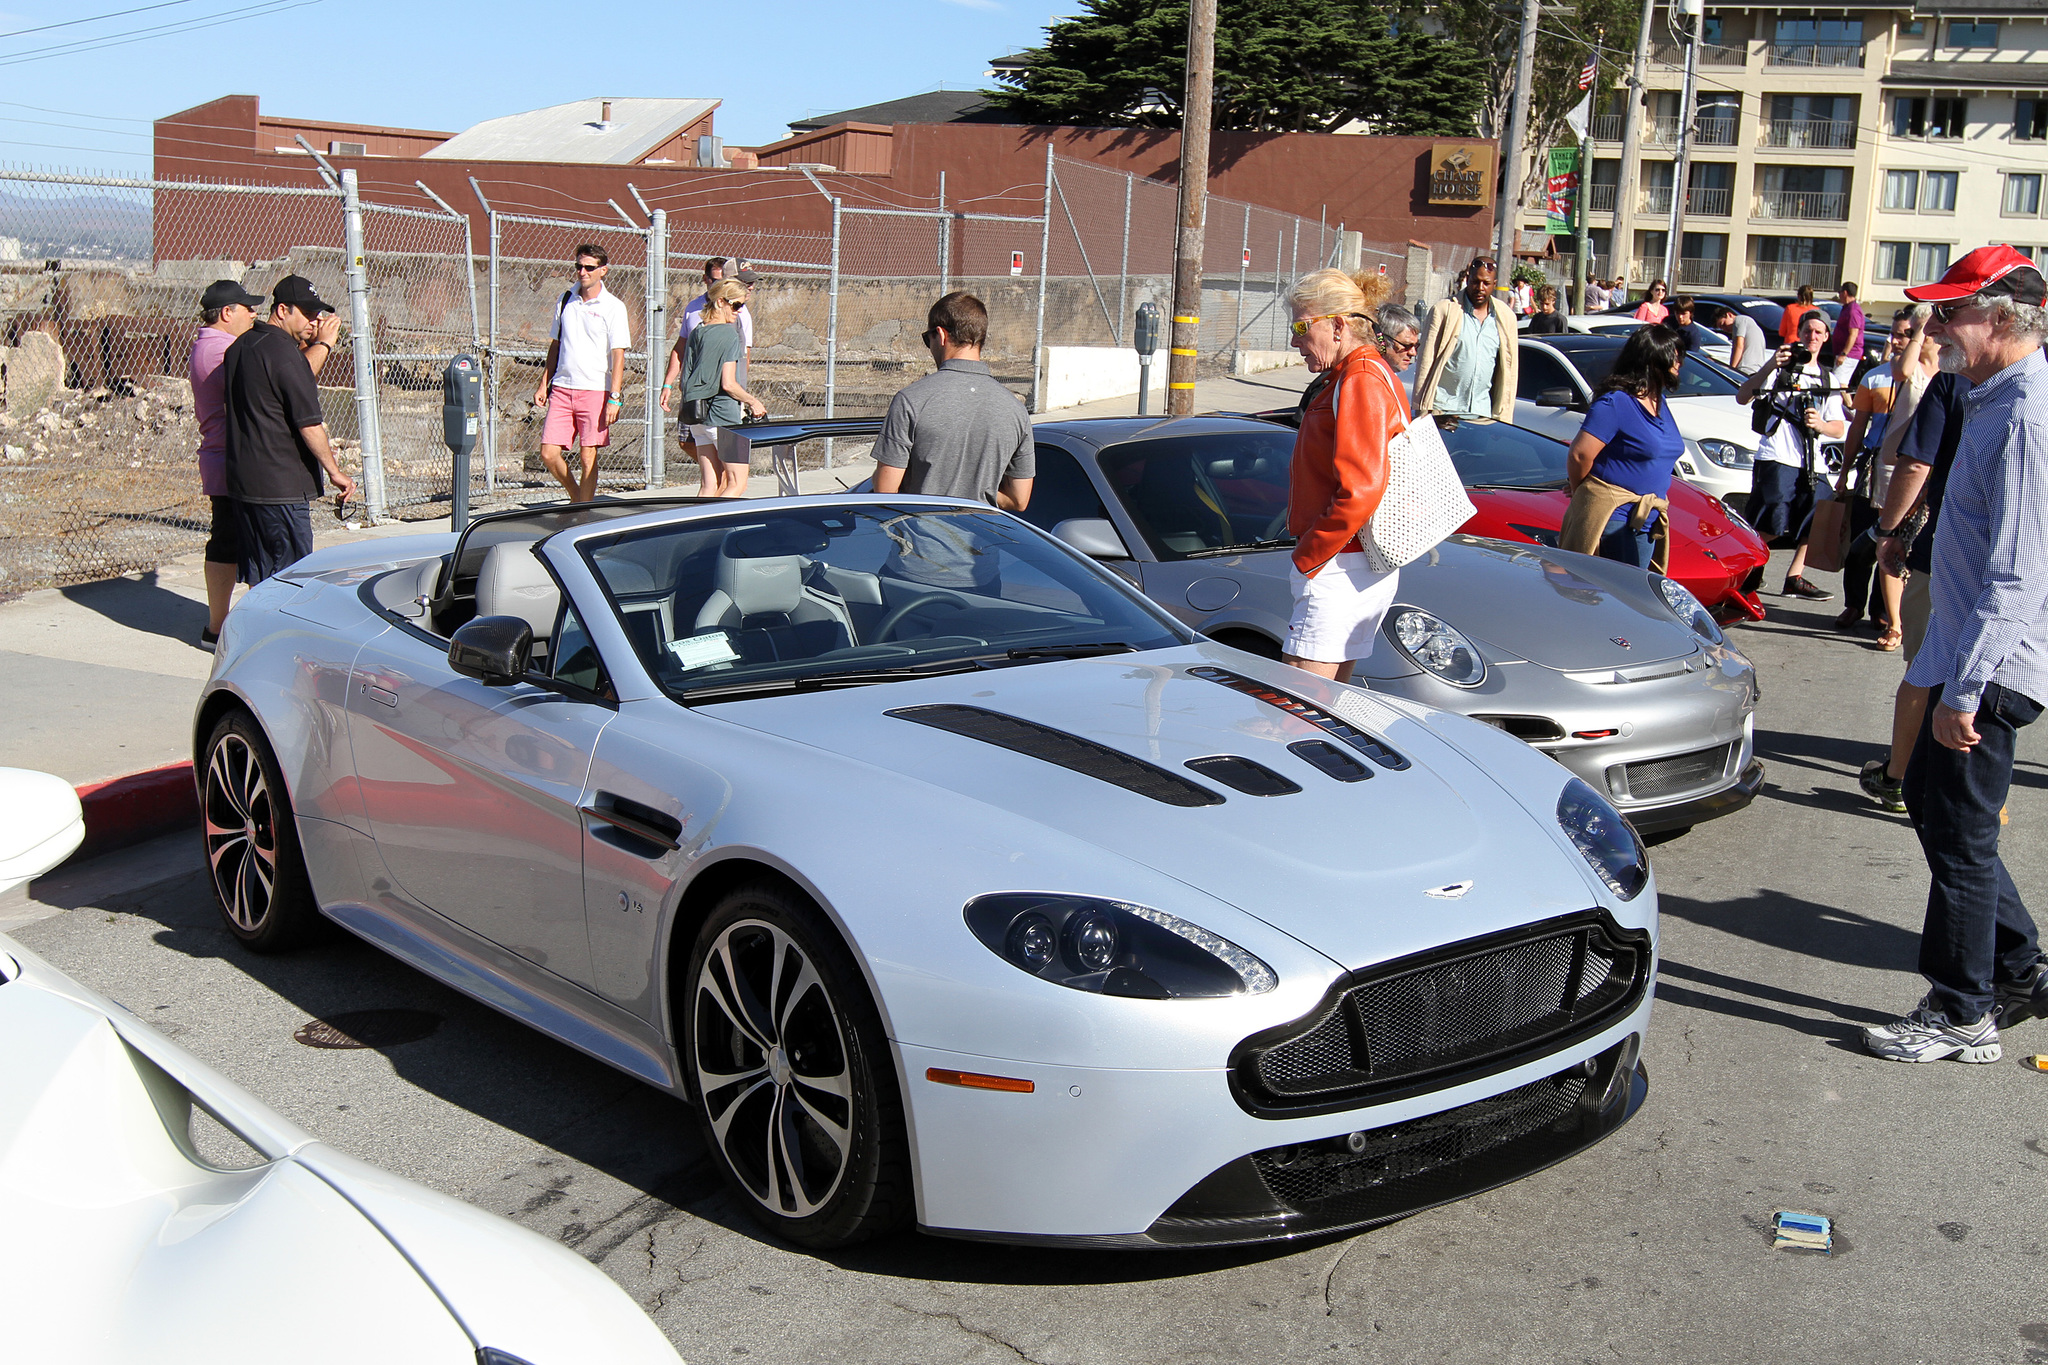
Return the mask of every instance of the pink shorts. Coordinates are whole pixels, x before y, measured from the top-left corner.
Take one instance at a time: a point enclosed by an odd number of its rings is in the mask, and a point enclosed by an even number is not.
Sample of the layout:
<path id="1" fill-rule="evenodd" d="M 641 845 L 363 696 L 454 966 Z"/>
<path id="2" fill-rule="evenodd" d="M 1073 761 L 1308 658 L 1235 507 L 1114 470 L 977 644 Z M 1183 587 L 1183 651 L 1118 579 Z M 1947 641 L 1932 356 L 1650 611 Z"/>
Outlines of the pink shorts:
<path id="1" fill-rule="evenodd" d="M 551 389 L 541 440 L 543 445 L 592 449 L 606 447 L 609 441 L 609 430 L 601 424 L 601 415 L 608 398 L 607 390 L 573 390 L 556 387 Z"/>

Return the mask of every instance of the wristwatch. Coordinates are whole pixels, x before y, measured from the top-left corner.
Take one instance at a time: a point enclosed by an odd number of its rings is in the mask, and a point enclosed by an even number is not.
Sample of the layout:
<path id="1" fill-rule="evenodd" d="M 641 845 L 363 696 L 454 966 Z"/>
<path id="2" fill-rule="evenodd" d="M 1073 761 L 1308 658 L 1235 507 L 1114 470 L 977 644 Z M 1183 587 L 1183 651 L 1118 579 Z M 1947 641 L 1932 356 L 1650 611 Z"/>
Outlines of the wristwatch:
<path id="1" fill-rule="evenodd" d="M 1906 539 L 1911 533 L 1907 525 L 1903 523 L 1889 530 L 1879 529 L 1873 532 L 1874 538 L 1883 539 Z"/>

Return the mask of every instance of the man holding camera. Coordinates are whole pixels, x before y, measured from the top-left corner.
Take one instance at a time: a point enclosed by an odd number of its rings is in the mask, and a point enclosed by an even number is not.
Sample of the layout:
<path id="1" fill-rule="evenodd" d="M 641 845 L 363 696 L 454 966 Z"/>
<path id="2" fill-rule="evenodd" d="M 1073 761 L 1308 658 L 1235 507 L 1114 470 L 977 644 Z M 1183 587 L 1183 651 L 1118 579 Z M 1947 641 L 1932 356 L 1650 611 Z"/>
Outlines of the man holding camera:
<path id="1" fill-rule="evenodd" d="M 1737 400 L 1752 405 L 1754 428 L 1763 438 L 1757 450 L 1746 516 L 1766 542 L 1792 535 L 1798 544 L 1783 587 L 1784 595 L 1811 601 L 1828 601 L 1834 595 L 1804 580 L 1806 521 L 1815 500 L 1829 497 L 1829 472 L 1817 446 L 1821 438 L 1840 439 L 1848 426 L 1841 393 L 1829 386 L 1833 358 L 1825 316 L 1816 311 L 1801 319 L 1798 344 L 1780 347 L 1768 363 L 1742 383 Z"/>
<path id="2" fill-rule="evenodd" d="M 2048 690 L 2048 506 L 2039 493 L 2048 477 L 2048 363 L 2040 351 L 2048 329 L 2048 285 L 2029 260 L 2008 246 L 1989 246 L 1967 253 L 1935 284 L 1907 290 L 1908 298 L 1934 305 L 1927 331 L 1941 343 L 1944 369 L 1955 364 L 1972 385 L 1962 400 L 1963 424 L 1932 549 L 1931 614 L 1926 638 L 1905 681 L 1934 689 L 1906 770 L 1904 796 L 1932 876 L 1917 965 L 1932 989 L 1904 1018 L 1864 1030 L 1866 1045 L 1875 1055 L 1901 1061 L 1997 1062 L 2002 1054 L 1999 1029 L 2048 1012 L 2048 959 L 2042 956 L 2037 929 L 1999 855 L 2000 817 L 2011 781 L 2017 732 L 2040 717 Z"/>

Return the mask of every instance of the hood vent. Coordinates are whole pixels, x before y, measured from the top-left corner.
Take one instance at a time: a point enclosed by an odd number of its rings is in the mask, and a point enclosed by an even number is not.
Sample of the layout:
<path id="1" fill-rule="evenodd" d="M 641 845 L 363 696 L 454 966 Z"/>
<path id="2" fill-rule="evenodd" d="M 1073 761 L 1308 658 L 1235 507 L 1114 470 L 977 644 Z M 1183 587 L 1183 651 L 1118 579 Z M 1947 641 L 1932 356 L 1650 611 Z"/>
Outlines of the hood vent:
<path id="1" fill-rule="evenodd" d="M 1229 670 L 1210 666 L 1201 666 L 1187 670 L 1189 676 L 1217 683 L 1276 707 L 1344 741 L 1382 767 L 1397 771 L 1409 769 L 1411 762 L 1386 744 L 1343 720 L 1304 700 Z"/>
<path id="2" fill-rule="evenodd" d="M 1189 760 L 1184 766 L 1200 775 L 1247 795 L 1265 797 L 1298 793 L 1303 789 L 1290 779 L 1254 761 L 1236 755 L 1218 755 Z"/>
<path id="3" fill-rule="evenodd" d="M 1327 741 L 1319 740 L 1300 740 L 1289 745 L 1289 750 L 1336 781 L 1353 782 L 1369 779 L 1373 776 L 1373 769 Z"/>
<path id="4" fill-rule="evenodd" d="M 1199 807 L 1224 803 L 1221 795 L 1183 777 L 1103 745 L 1023 719 L 975 707 L 952 704 L 937 704 L 889 710 L 886 715 L 969 738 L 1059 766 L 1166 804 L 1183 807 Z M 1269 772 L 1268 777 L 1286 781 Z"/>

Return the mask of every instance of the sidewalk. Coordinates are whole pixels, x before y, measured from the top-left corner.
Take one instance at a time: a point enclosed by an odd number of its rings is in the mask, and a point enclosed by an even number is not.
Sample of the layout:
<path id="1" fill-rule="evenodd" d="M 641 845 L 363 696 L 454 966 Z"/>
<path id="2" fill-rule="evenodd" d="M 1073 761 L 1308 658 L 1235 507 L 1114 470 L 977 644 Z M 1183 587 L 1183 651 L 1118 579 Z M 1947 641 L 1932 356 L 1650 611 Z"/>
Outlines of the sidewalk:
<path id="1" fill-rule="evenodd" d="M 39 590 L 0 604 L 0 675 L 10 702 L 0 733 L 0 765 L 54 772 L 79 788 L 149 773 L 108 792 L 130 811 L 138 835 L 154 834 L 164 823 L 150 821 L 150 801 L 181 799 L 189 811 L 192 716 L 213 655 L 196 644 L 206 616 L 202 561 L 194 554 L 145 573 L 58 589 Z M 1291 404 L 1309 377 L 1305 368 L 1295 367 L 1258 375 L 1204 380 L 1195 388 L 1195 411 L 1253 411 Z M 383 536 L 446 532 L 447 519 L 347 530 L 315 511 L 316 547 Z M 872 474 L 872 461 L 859 457 L 826 470 L 805 470 L 799 478 L 803 492 L 828 492 L 853 485 Z M 1036 421 L 1135 415 L 1136 395 L 1044 413 Z M 695 487 L 695 466 L 681 459 L 677 485 L 643 494 L 688 492 Z M 96 829 L 91 837 L 99 849 L 120 842 L 117 829 Z M 772 477 L 756 473 L 753 486 L 774 489 Z M 548 501 L 551 490 L 533 489 L 532 501 Z"/>

